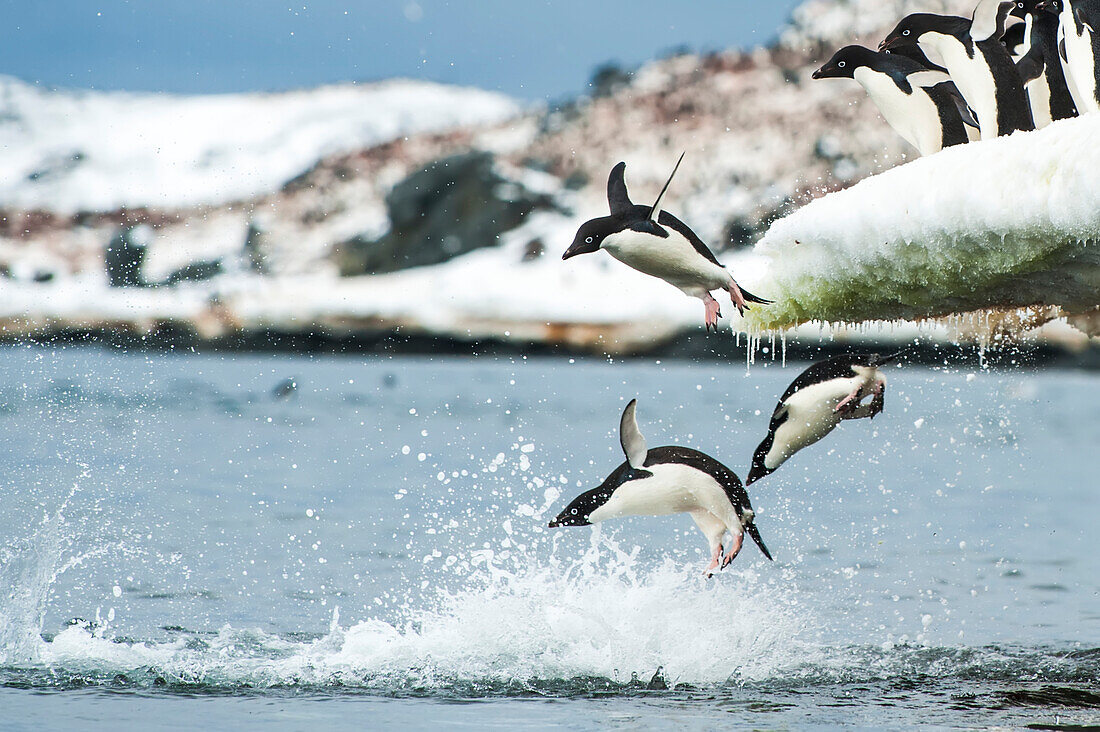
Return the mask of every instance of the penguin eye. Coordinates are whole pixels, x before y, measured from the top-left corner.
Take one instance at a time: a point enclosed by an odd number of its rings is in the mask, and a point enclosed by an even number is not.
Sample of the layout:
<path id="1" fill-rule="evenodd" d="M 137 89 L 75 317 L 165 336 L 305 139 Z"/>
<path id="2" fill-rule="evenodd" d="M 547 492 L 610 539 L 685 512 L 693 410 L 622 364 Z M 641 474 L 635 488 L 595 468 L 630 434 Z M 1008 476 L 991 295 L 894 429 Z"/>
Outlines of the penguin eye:
<path id="1" fill-rule="evenodd" d="M 846 62 L 845 61 L 841 61 L 837 63 L 839 68 L 843 68 L 846 66 Z"/>
<path id="2" fill-rule="evenodd" d="M 902 35 L 905 36 L 909 36 L 910 34 L 910 30 L 906 29 L 902 31 Z"/>
<path id="3" fill-rule="evenodd" d="M 571 514 L 574 515 L 578 514 L 577 513 L 577 508 L 576 510 L 575 508 L 571 510 Z"/>
<path id="4" fill-rule="evenodd" d="M 590 236 L 585 239 L 586 243 L 592 243 L 593 241 L 593 237 Z"/>

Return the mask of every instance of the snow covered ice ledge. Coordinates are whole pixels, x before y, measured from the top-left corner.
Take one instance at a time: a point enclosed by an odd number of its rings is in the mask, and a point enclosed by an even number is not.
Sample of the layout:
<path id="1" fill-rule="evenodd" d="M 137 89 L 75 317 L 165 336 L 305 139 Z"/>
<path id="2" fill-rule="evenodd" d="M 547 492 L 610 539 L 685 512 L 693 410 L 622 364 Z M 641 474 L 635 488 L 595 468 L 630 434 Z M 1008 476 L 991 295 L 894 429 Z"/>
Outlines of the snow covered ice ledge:
<path id="1" fill-rule="evenodd" d="M 775 300 L 774 305 L 753 309 L 746 318 L 749 328 L 780 329 L 811 321 L 855 323 L 874 320 L 911 320 L 990 309 L 1011 309 L 1039 305 L 1060 306 L 1068 312 L 1080 312 L 1100 304 L 1100 115 L 1088 115 L 1029 132 L 950 148 L 887 171 L 819 199 L 774 223 L 755 249 L 767 265 L 758 292 Z"/>

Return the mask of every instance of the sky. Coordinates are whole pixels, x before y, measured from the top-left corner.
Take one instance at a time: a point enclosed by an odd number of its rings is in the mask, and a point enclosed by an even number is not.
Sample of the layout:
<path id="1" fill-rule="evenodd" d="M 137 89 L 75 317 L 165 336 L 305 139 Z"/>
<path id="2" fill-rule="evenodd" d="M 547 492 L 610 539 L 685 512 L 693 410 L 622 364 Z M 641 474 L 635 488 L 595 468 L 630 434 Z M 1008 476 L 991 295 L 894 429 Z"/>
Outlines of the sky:
<path id="1" fill-rule="evenodd" d="M 0 0 L 0 73 L 49 86 L 201 93 L 283 90 L 336 82 L 405 77 L 477 86 L 530 100 L 551 100 L 582 92 L 594 68 L 608 60 L 631 66 L 684 46 L 700 51 L 761 45 L 773 39 L 798 0 L 557 0 L 323 0 L 308 3 L 265 0 Z"/>

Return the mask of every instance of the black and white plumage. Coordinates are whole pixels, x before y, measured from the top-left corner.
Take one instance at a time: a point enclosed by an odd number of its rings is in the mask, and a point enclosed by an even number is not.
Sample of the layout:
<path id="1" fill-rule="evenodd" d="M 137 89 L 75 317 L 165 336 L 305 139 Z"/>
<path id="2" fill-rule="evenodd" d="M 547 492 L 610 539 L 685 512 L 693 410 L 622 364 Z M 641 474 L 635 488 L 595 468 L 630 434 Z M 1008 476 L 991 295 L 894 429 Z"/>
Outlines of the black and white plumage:
<path id="1" fill-rule="evenodd" d="M 1060 0 L 1059 24 L 1060 48 L 1064 70 L 1078 113 L 1100 112 L 1100 0 Z M 1053 7 L 1054 3 L 1043 3 L 1044 8 Z"/>
<path id="2" fill-rule="evenodd" d="M 996 3 L 997 11 L 991 24 L 984 14 L 977 13 L 973 21 L 962 17 L 920 13 L 912 14 L 903 19 L 880 45 L 879 50 L 895 50 L 904 46 L 917 45 L 924 51 L 940 57 L 961 94 L 975 114 L 981 130 L 981 139 L 988 139 L 1020 130 L 1032 130 L 1034 126 L 1021 79 L 1008 52 L 999 40 L 1012 2 Z M 979 35 L 971 36 L 972 29 Z"/>
<path id="3" fill-rule="evenodd" d="M 790 384 L 777 403 L 769 424 L 768 433 L 756 449 L 746 483 L 748 485 L 771 473 L 797 452 L 823 438 L 844 420 L 874 417 L 883 410 L 885 401 L 885 377 L 879 368 L 896 359 L 900 353 L 883 358 L 876 354 L 843 354 L 817 362 L 803 372 Z M 868 396 L 872 397 L 868 403 L 862 403 Z"/>
<path id="4" fill-rule="evenodd" d="M 1026 22 L 1021 21 L 1009 26 L 1001 38 L 1001 42 L 1008 52 L 1014 63 L 1018 63 L 1021 58 L 1025 55 L 1028 49 L 1029 39 L 1029 34 Z"/>
<path id="5" fill-rule="evenodd" d="M 1060 0 L 1018 0 L 1012 14 L 1024 19 L 1026 38 L 1023 55 L 1016 61 L 1016 67 L 1024 83 L 1036 128 L 1044 127 L 1053 121 L 1077 116 L 1077 109 L 1066 79 L 1059 52 Z"/>
<path id="6" fill-rule="evenodd" d="M 726 567 L 742 549 L 744 534 L 748 533 L 768 559 L 772 558 L 764 544 L 754 523 L 755 515 L 744 487 L 736 474 L 717 460 L 697 450 L 678 446 L 667 446 L 650 449 L 636 422 L 636 400 L 632 400 L 623 412 L 620 423 L 620 443 L 627 460 L 615 469 L 600 486 L 579 495 L 550 523 L 549 527 L 583 526 L 622 516 L 689 514 L 706 537 L 711 551 L 711 561 L 704 573 L 710 576 L 715 570 Z M 723 557 L 723 538 L 728 531 L 732 541 Z"/>
<path id="7" fill-rule="evenodd" d="M 905 54 L 877 52 L 855 44 L 839 50 L 820 68 L 813 73 L 813 79 L 834 78 L 851 78 L 860 83 L 891 127 L 923 155 L 933 154 L 945 147 L 968 142 L 972 138 L 967 130 L 976 130 L 977 125 L 964 101 L 947 74 L 933 69 Z"/>
<path id="8" fill-rule="evenodd" d="M 604 249 L 613 257 L 636 270 L 664 280 L 689 295 L 703 300 L 706 308 L 705 326 L 717 329 L 717 319 L 722 316 L 718 303 L 709 293 L 715 290 L 726 290 L 737 309 L 743 313 L 747 302 L 766 304 L 771 302 L 742 289 L 701 239 L 684 223 L 668 212 L 660 209 L 660 201 L 672 179 L 671 175 L 653 206 L 636 205 L 630 200 L 624 179 L 625 163 L 620 161 L 610 172 L 607 188 L 610 215 L 589 220 L 579 228 L 573 242 L 563 255 L 563 260 L 580 254 L 591 253 Z"/>

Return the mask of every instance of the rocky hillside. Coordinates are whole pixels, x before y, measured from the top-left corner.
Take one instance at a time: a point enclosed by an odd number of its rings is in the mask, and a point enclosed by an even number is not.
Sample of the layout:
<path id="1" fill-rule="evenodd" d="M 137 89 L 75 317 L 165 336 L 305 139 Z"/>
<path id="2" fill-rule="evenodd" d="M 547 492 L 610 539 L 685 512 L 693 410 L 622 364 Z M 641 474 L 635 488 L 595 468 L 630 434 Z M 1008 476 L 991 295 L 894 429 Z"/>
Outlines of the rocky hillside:
<path id="1" fill-rule="evenodd" d="M 495 278 L 519 281 L 522 267 L 544 256 L 555 259 L 568 244 L 577 221 L 605 212 L 605 176 L 615 162 L 626 159 L 628 185 L 639 202 L 655 196 L 681 150 L 688 154 L 666 201 L 719 251 L 753 244 L 770 221 L 816 197 L 906 160 L 915 153 L 889 129 L 854 82 L 810 80 L 811 71 L 837 47 L 858 38 L 872 45 L 905 11 L 959 9 L 961 3 L 940 1 L 810 0 L 800 7 L 774 48 L 664 58 L 634 70 L 603 70 L 592 94 L 549 109 L 526 109 L 496 121 L 488 114 L 475 125 L 452 125 L 443 131 L 410 132 L 384 142 L 325 156 L 282 184 L 262 192 L 194 206 L 127 205 L 108 210 L 76 211 L 41 200 L 32 209 L 9 204 L 27 199 L 11 193 L 0 223 L 0 268 L 20 293 L 0 315 L 11 332 L 63 323 L 129 322 L 136 307 L 146 324 L 183 318 L 193 327 L 194 313 L 217 311 L 215 334 L 226 328 L 270 327 L 306 329 L 337 320 L 356 328 L 418 327 L 431 332 L 502 337 L 517 331 L 534 340 L 560 338 L 560 331 L 518 329 L 504 290 L 493 291 L 496 280 L 478 283 L 482 299 L 453 296 L 432 306 L 453 311 L 445 323 L 372 296 L 392 285 L 394 268 L 440 264 L 482 248 L 490 248 Z M 614 309 L 605 284 L 584 293 L 589 308 L 535 308 L 518 320 L 556 321 L 587 329 L 592 322 L 611 321 L 652 341 L 702 319 L 692 306 L 650 285 L 636 291 L 652 293 L 649 310 Z M 155 290 L 121 300 L 107 289 L 103 254 L 114 237 L 140 224 L 149 228 L 135 263 L 147 284 L 213 277 L 200 285 L 184 284 L 194 307 L 181 309 L 181 298 Z M 627 289 L 638 283 L 602 262 L 572 260 L 578 280 L 612 276 Z M 299 311 L 286 309 L 287 288 L 298 294 Z M 58 287 L 68 293 L 61 309 L 56 295 L 36 297 Z M 577 285 L 575 280 L 543 279 L 559 289 Z M 218 264 L 184 277 L 194 264 Z M 548 277 L 560 277 L 561 263 Z"/>

